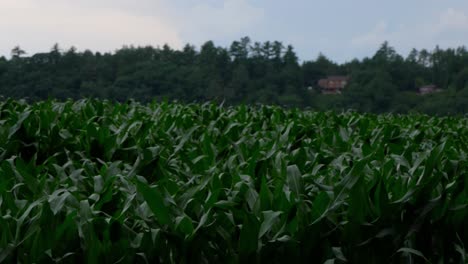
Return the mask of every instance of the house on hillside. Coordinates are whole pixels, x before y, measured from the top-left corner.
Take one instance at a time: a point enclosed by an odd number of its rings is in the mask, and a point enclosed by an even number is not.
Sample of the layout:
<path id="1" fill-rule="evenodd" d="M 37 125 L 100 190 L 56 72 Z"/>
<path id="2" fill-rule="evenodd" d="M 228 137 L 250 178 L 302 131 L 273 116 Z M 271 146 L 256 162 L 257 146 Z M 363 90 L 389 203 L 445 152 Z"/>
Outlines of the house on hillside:
<path id="1" fill-rule="evenodd" d="M 318 86 L 319 86 L 323 94 L 341 94 L 341 91 L 345 88 L 349 81 L 349 77 L 347 76 L 328 76 L 328 77 L 324 79 L 320 79 L 318 82 Z"/>
<path id="2" fill-rule="evenodd" d="M 443 90 L 439 89 L 436 85 L 426 85 L 419 88 L 419 94 L 423 95 L 430 94 L 442 91 Z"/>

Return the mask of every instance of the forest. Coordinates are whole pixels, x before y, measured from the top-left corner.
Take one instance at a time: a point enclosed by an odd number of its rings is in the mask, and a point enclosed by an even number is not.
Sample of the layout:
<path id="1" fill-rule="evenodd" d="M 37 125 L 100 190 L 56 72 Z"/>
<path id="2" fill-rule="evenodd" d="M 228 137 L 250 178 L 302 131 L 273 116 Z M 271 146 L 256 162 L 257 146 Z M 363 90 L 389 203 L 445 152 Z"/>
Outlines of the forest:
<path id="1" fill-rule="evenodd" d="M 124 47 L 109 54 L 63 47 L 56 43 L 47 53 L 29 54 L 19 46 L 14 47 L 9 57 L 0 57 L 0 227 L 0 263 L 310 263 L 311 259 L 318 263 L 468 263 L 468 114 L 468 51 L 463 46 L 455 49 L 412 50 L 408 56 L 402 56 L 387 42 L 382 43 L 372 56 L 338 64 L 322 54 L 311 60 L 300 59 L 293 46 L 278 42 L 256 42 L 245 36 L 227 47 L 220 47 L 210 40 L 199 47 L 187 44 L 182 50 L 171 47 Z M 329 89 L 341 89 L 336 94 Z"/>
<path id="2" fill-rule="evenodd" d="M 220 47 L 210 40 L 199 47 L 188 44 L 181 49 L 174 49 L 167 45 L 155 47 L 149 46 L 143 47 L 125 46 L 113 52 L 103 53 L 88 50 L 79 51 L 75 48 L 62 49 L 59 44 L 53 45 L 49 52 L 29 54 L 19 46 L 13 47 L 10 58 L 0 56 L 0 94 L 3 98 L 24 99 L 28 101 L 37 101 L 51 98 L 58 100 L 89 98 L 108 99 L 121 102 L 131 99 L 141 102 L 159 101 L 196 102 L 214 101 L 230 105 L 245 104 L 253 105 L 262 104 L 304 108 L 321 111 L 333 110 L 340 111 L 351 109 L 362 112 L 383 113 L 421 113 L 442 115 L 465 114 L 468 109 L 468 50 L 464 47 L 443 49 L 436 47 L 432 50 L 413 50 L 405 57 L 397 53 L 388 42 L 383 42 L 372 56 L 339 64 L 320 54 L 313 60 L 301 60 L 296 53 L 293 46 L 277 41 L 258 42 L 244 36 L 227 47 Z M 317 84 L 319 79 L 335 75 L 350 76 L 349 83 L 340 95 L 323 95 Z M 417 90 L 424 85 L 436 85 L 442 92 L 421 96 Z"/>

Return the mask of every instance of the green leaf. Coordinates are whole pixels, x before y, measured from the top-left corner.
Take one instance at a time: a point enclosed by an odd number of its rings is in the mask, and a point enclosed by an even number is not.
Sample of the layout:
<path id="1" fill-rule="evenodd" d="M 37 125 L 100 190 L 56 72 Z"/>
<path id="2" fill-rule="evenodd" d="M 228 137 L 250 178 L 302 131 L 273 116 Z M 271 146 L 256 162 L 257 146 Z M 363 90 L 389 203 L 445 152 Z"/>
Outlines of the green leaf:
<path id="1" fill-rule="evenodd" d="M 50 205 L 51 210 L 55 216 L 57 214 L 63 207 L 67 198 L 71 195 L 70 194 L 66 189 L 60 189 L 58 190 L 57 190 L 49 196 L 48 201 Z"/>
<path id="2" fill-rule="evenodd" d="M 427 262 L 430 262 L 426 258 L 420 251 L 410 248 L 400 248 L 397 252 L 410 254 L 415 255 L 422 258 Z"/>
<path id="3" fill-rule="evenodd" d="M 175 228 L 179 230 L 183 233 L 188 236 L 194 233 L 194 227 L 191 219 L 185 215 L 183 216 L 176 217 L 175 224 Z"/>
<path id="4" fill-rule="evenodd" d="M 316 197 L 313 201 L 312 204 L 312 213 L 313 219 L 315 219 L 314 223 L 320 220 L 325 214 L 329 206 L 331 200 L 329 196 L 325 191 L 321 191 Z"/>
<path id="5" fill-rule="evenodd" d="M 297 165 L 291 165 L 287 167 L 287 179 L 289 187 L 294 194 L 299 198 L 302 193 L 303 190 L 302 175 Z"/>
<path id="6" fill-rule="evenodd" d="M 141 245 L 142 240 L 144 235 L 144 233 L 138 233 L 134 238 L 130 245 L 132 247 L 130 248 L 135 248 L 135 249 L 140 247 Z"/>
<path id="7" fill-rule="evenodd" d="M 337 259 L 343 261 L 343 262 L 347 262 L 347 260 L 344 255 L 340 247 L 333 247 L 332 250 L 334 254 Z"/>
<path id="8" fill-rule="evenodd" d="M 259 234 L 258 238 L 260 238 L 264 235 L 271 230 L 272 226 L 276 223 L 282 213 L 283 212 L 265 211 L 263 213 L 262 211 L 263 217 L 263 221 L 261 225 L 259 230 Z"/>
<path id="9" fill-rule="evenodd" d="M 151 210 L 156 217 L 158 221 L 161 225 L 169 225 L 171 221 L 170 220 L 169 208 L 165 205 L 163 196 L 156 187 L 152 188 L 148 186 L 148 185 L 137 180 L 137 184 L 138 190 L 142 195 Z"/>
<path id="10" fill-rule="evenodd" d="M 22 112 L 19 116 L 18 120 L 9 130 L 8 139 L 12 139 L 10 138 L 20 129 L 22 124 L 23 124 L 24 120 L 28 118 L 30 115 L 32 111 L 30 110 L 28 111 Z"/>
<path id="11" fill-rule="evenodd" d="M 272 195 L 268 187 L 266 177 L 262 175 L 260 191 L 259 197 L 260 211 L 265 211 L 271 209 Z"/>
<path id="12" fill-rule="evenodd" d="M 210 209 L 205 213 L 204 213 L 200 219 L 200 220 L 197 226 L 194 231 L 194 233 L 198 231 L 198 230 L 204 226 L 208 219 L 211 213 L 211 209 Z"/>
<path id="13" fill-rule="evenodd" d="M 255 216 L 246 213 L 244 216 L 244 220 L 241 229 L 239 241 L 239 253 L 246 255 L 251 254 L 256 252 L 258 248 L 258 244 L 259 230 L 260 226 L 258 221 Z"/>

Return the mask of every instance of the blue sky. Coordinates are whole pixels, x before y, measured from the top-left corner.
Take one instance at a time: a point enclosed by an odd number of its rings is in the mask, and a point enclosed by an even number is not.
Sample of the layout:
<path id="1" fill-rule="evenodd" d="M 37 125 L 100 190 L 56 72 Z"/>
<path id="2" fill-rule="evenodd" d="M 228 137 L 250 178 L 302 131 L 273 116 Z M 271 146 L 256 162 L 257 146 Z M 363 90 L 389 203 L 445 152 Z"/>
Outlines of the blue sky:
<path id="1" fill-rule="evenodd" d="M 176 48 L 182 47 L 186 43 L 199 45 L 209 39 L 221 46 L 228 46 L 232 41 L 249 35 L 254 41 L 279 40 L 286 44 L 292 44 L 302 60 L 315 59 L 320 51 L 334 61 L 341 62 L 372 55 L 383 41 L 387 40 L 401 55 L 406 55 L 411 48 L 432 49 L 437 45 L 441 47 L 456 47 L 468 44 L 468 0 L 395 0 L 391 1 L 373 0 L 330 0 L 326 1 L 310 0 L 171 0 L 0 0 L 0 55 L 9 56 L 10 51 L 15 45 L 19 45 L 30 54 L 49 50 L 52 45 L 57 42 L 65 49 L 73 45 L 80 50 L 89 49 L 96 51 L 114 51 L 125 44 L 158 46 L 167 43 Z"/>

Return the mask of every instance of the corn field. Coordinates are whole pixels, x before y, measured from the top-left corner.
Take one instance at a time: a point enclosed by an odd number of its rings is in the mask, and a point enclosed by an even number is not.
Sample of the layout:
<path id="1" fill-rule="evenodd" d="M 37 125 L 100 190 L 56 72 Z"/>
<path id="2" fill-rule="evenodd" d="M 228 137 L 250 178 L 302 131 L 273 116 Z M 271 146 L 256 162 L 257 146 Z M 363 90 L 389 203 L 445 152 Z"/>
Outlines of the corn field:
<path id="1" fill-rule="evenodd" d="M 22 101 L 7 100 L 0 103 L 0 262 L 17 263 L 285 263 L 468 263 L 468 117 L 434 117 L 423 115 L 380 115 L 305 111 L 268 106 L 256 107 L 166 103 L 139 104 L 135 102 L 119 103 L 95 100 L 27 103 Z"/>

